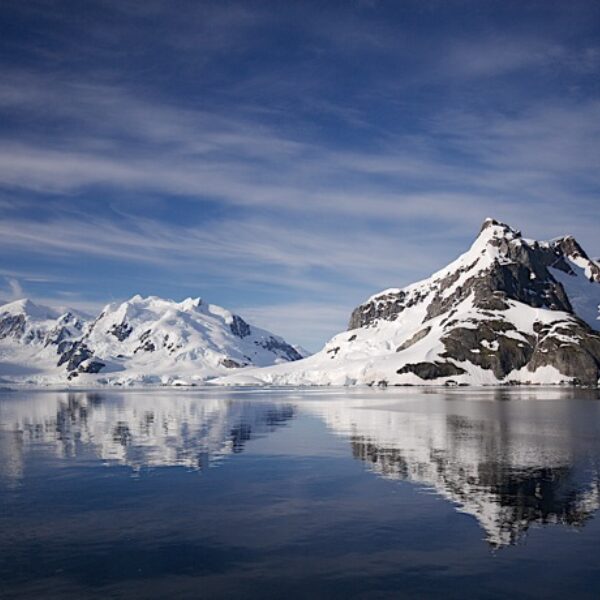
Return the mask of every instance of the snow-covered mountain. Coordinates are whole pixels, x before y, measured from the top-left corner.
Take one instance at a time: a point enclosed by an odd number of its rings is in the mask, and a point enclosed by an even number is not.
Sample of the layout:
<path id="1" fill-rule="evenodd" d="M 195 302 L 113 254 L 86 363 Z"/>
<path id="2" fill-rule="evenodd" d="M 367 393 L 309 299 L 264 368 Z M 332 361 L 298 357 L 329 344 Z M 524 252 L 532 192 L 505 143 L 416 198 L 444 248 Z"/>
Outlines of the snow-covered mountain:
<path id="1" fill-rule="evenodd" d="M 60 311 L 36 304 L 26 298 L 0 306 L 0 382 L 19 381 L 43 377 L 53 372 L 58 374 L 57 363 L 64 344 L 71 340 L 82 336 L 86 324 L 85 316 L 72 310 Z"/>
<path id="2" fill-rule="evenodd" d="M 87 321 L 72 311 L 61 314 L 50 308 L 39 306 L 27 299 L 0 306 L 0 376 L 5 382 L 56 383 L 69 381 L 84 385 L 102 384 L 161 383 L 183 384 L 203 380 L 250 365 L 265 366 L 303 358 L 298 350 L 279 337 L 250 325 L 240 317 L 218 306 L 205 303 L 199 298 L 176 302 L 155 297 L 135 296 L 126 302 L 109 304 L 96 319 Z"/>
<path id="3" fill-rule="evenodd" d="M 242 374 L 216 380 L 221 384 L 342 385 L 360 384 L 401 385 L 452 384 L 573 383 L 596 386 L 600 376 L 600 263 L 589 258 L 574 238 L 568 235 L 545 243 L 526 239 L 517 231 L 492 219 L 487 219 L 471 248 L 448 266 L 426 279 L 401 289 L 393 288 L 374 295 L 352 312 L 348 330 L 332 338 L 320 352 L 295 364 L 246 371 Z"/>
<path id="4" fill-rule="evenodd" d="M 28 299 L 22 299 L 0 306 L 0 340 L 6 340 L 11 339 L 20 343 L 33 345 L 40 344 L 44 346 L 59 344 L 64 339 L 80 335 L 84 324 L 84 317 L 80 314 L 73 311 L 67 311 L 63 313 L 54 309 L 36 304 Z"/>

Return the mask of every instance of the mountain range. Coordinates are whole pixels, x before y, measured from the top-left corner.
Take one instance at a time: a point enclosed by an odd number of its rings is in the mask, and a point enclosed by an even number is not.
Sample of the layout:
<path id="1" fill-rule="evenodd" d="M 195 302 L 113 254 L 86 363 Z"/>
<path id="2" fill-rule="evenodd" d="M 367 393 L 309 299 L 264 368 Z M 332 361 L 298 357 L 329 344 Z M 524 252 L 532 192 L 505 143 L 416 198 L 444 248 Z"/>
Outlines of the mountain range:
<path id="1" fill-rule="evenodd" d="M 0 378 L 5 383 L 53 384 L 64 383 L 83 385 L 110 384 L 116 385 L 153 384 L 190 385 L 247 365 L 262 366 L 301 359 L 305 352 L 272 333 L 249 324 L 239 316 L 221 307 L 190 298 L 180 302 L 153 297 L 134 296 L 126 302 L 110 304 L 93 320 L 72 310 L 62 313 L 26 300 L 21 300 L 0 306 Z"/>
<path id="2" fill-rule="evenodd" d="M 470 250 L 430 277 L 403 288 L 391 288 L 373 295 L 351 312 L 348 329 L 332 338 L 321 351 L 312 356 L 266 330 L 259 329 L 224 308 L 191 298 L 178 302 L 159 298 L 135 296 L 126 302 L 108 305 L 94 320 L 72 310 L 61 313 L 24 299 L 0 306 L 0 381 L 7 383 L 94 385 L 168 384 L 187 385 L 209 381 L 223 385 L 463 385 L 574 384 L 597 387 L 600 375 L 600 262 L 590 258 L 571 235 L 543 242 L 524 238 L 518 230 L 492 219 L 486 219 Z"/>

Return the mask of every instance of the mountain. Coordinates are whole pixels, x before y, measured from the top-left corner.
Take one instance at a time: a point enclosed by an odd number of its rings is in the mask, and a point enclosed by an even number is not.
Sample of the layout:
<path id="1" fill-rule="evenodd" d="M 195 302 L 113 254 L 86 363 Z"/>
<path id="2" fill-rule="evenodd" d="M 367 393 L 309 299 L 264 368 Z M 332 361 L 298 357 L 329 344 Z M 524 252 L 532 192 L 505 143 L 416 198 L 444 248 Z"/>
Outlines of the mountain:
<path id="1" fill-rule="evenodd" d="M 96 319 L 86 321 L 72 311 L 60 314 L 52 309 L 35 304 L 29 300 L 21 300 L 0 307 L 0 376 L 5 382 L 56 383 L 78 380 L 82 385 L 147 383 L 186 384 L 207 379 L 246 366 L 264 366 L 301 359 L 300 352 L 281 338 L 249 324 L 240 317 L 218 306 L 205 303 L 199 298 L 176 302 L 155 297 L 135 296 L 126 302 L 109 304 Z"/>
<path id="2" fill-rule="evenodd" d="M 3 383 L 41 377 L 56 370 L 59 351 L 65 341 L 82 336 L 85 325 L 85 317 L 76 311 L 68 310 L 63 312 L 36 304 L 26 298 L 0 306 L 0 383 Z"/>
<path id="3" fill-rule="evenodd" d="M 361 384 L 378 385 L 549 384 L 568 383 L 597 386 L 600 375 L 600 263 L 590 259 L 572 235 L 543 242 L 526 239 L 508 225 L 486 218 L 476 240 L 468 251 L 446 267 L 424 280 L 401 289 L 393 288 L 374 295 L 352 312 L 348 330 L 333 337 L 319 353 L 291 365 L 246 371 L 242 374 L 217 380 L 220 384 L 341 385 Z"/>

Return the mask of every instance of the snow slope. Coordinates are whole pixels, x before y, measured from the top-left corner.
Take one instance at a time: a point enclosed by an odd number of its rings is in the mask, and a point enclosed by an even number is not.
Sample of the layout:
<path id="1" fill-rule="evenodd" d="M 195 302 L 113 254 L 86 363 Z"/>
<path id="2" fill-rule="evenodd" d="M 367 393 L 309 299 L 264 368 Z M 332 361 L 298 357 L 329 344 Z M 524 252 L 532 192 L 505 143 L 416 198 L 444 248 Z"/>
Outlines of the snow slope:
<path id="1" fill-rule="evenodd" d="M 73 310 L 62 312 L 36 304 L 26 298 L 0 306 L 0 383 L 12 382 L 32 378 L 42 377 L 55 371 L 60 347 L 65 341 L 80 337 L 85 326 L 85 317 Z"/>
<path id="2" fill-rule="evenodd" d="M 220 384 L 335 385 L 369 384 L 394 385 L 455 384 L 488 385 L 511 383 L 579 383 L 596 386 L 600 373 L 600 337 L 599 333 L 600 269 L 570 235 L 547 243 L 524 239 L 517 230 L 488 218 L 470 249 L 446 267 L 426 279 L 401 289 L 391 288 L 372 296 L 352 313 L 349 329 L 333 337 L 318 354 L 292 364 L 248 371 L 215 381 Z"/>
<path id="3" fill-rule="evenodd" d="M 218 306 L 205 303 L 199 298 L 176 302 L 155 297 L 135 296 L 126 302 L 109 304 L 96 319 L 85 323 L 70 313 L 63 315 L 25 300 L 0 307 L 0 376 L 6 382 L 50 383 L 75 382 L 79 385 L 112 384 L 122 385 L 141 384 L 190 384 L 250 365 L 263 366 L 299 359 L 303 356 L 282 338 L 248 324 L 240 317 Z"/>

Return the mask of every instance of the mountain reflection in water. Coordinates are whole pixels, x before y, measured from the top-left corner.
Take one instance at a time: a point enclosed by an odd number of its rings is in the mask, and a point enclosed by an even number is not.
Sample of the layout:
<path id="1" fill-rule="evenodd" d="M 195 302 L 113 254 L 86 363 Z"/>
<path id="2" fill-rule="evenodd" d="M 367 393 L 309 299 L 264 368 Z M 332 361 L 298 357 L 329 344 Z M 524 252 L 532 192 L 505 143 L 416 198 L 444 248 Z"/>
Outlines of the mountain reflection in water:
<path id="1" fill-rule="evenodd" d="M 600 403 L 583 401 L 586 409 L 582 413 L 580 401 L 544 401 L 535 396 L 527 400 L 518 395 L 514 402 L 500 402 L 490 394 L 480 399 L 461 399 L 460 393 L 446 395 L 445 402 L 438 395 L 423 396 L 409 403 L 379 403 L 369 400 L 350 403 L 325 402 L 313 407 L 333 431 L 350 439 L 353 456 L 365 462 L 368 468 L 384 478 L 410 481 L 426 487 L 455 504 L 458 511 L 475 516 L 492 546 L 498 547 L 516 543 L 531 524 L 557 523 L 577 527 L 582 526 L 600 507 Z"/>
<path id="2" fill-rule="evenodd" d="M 532 524 L 561 524 L 581 528 L 600 506 L 600 403 L 566 392 L 534 392 L 531 399 L 523 392 L 505 395 L 457 391 L 431 393 L 357 392 L 277 392 L 255 399 L 248 393 L 165 394 L 161 393 L 34 393 L 0 398 L 0 479 L 9 487 L 17 487 L 24 474 L 27 453 L 38 447 L 67 461 L 83 456 L 100 465 L 127 465 L 137 473 L 149 468 L 180 466 L 195 470 L 217 465 L 225 458 L 244 451 L 247 441 L 269 434 L 301 417 L 323 421 L 331 432 L 349 441 L 349 454 L 363 462 L 369 470 L 386 479 L 408 481 L 433 491 L 454 504 L 457 510 L 476 518 L 493 548 L 515 544 Z"/>
<path id="3" fill-rule="evenodd" d="M 137 471 L 143 468 L 181 466 L 191 469 L 203 469 L 216 464 L 229 455 L 242 452 L 246 443 L 251 439 L 268 433 L 283 425 L 295 415 L 292 404 L 250 403 L 224 399 L 198 398 L 182 394 L 176 396 L 153 394 L 56 393 L 52 394 L 34 394 L 26 399 L 0 403 L 0 427 L 8 430 L 0 450 L 3 459 L 0 471 L 5 477 L 18 480 L 23 468 L 23 455 L 31 446 L 42 445 L 50 447 L 61 457 L 70 458 L 89 452 L 108 464 L 128 465 Z"/>

